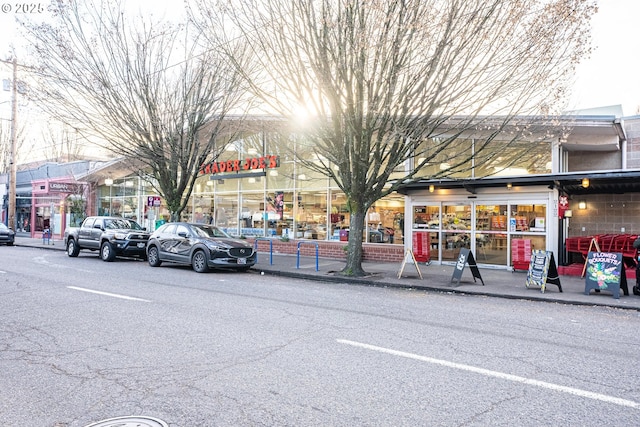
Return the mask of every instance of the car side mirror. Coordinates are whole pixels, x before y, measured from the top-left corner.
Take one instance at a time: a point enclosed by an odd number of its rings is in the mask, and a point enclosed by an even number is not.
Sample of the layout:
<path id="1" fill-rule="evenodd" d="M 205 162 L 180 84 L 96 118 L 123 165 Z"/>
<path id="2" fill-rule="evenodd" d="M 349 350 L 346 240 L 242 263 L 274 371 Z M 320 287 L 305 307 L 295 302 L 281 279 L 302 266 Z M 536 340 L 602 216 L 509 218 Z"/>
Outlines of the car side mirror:
<path id="1" fill-rule="evenodd" d="M 100 229 L 102 228 L 100 224 L 95 224 L 93 227 L 93 228 Z"/>
<path id="2" fill-rule="evenodd" d="M 177 234 L 181 237 L 185 238 L 187 237 L 187 233 L 185 232 L 180 232 Z"/>

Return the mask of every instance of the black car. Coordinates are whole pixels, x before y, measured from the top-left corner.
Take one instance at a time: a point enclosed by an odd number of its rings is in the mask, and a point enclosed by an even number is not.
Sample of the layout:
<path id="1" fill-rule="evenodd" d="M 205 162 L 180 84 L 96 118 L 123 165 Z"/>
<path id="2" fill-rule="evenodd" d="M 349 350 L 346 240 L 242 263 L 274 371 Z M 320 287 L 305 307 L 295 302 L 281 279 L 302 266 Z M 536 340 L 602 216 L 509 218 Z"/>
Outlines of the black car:
<path id="1" fill-rule="evenodd" d="M 146 250 L 149 264 L 153 267 L 160 266 L 162 262 L 168 262 L 184 264 L 191 264 L 196 272 L 207 272 L 209 268 L 224 269 L 232 269 L 240 271 L 245 271 L 251 268 L 256 262 L 257 257 L 252 246 L 245 241 L 233 238 L 217 227 L 204 224 L 196 224 L 181 222 L 164 224 L 154 232 L 149 239 Z"/>
<path id="2" fill-rule="evenodd" d="M 15 238 L 15 232 L 9 228 L 3 223 L 0 223 L 0 244 L 4 243 L 8 245 L 8 246 L 12 246 L 14 244 Z"/>

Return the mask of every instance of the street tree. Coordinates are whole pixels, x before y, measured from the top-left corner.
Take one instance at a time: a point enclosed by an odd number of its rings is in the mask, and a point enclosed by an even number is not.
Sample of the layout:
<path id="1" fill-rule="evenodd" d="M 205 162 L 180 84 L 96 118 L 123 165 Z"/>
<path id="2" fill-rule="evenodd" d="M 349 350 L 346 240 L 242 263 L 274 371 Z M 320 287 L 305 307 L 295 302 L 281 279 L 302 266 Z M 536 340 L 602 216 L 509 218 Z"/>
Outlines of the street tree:
<path id="1" fill-rule="evenodd" d="M 57 119 L 75 129 L 84 137 L 101 145 L 138 168 L 141 174 L 151 177 L 150 183 L 166 201 L 172 220 L 177 220 L 187 204 L 200 166 L 216 158 L 233 132 L 225 118 L 232 112 L 236 115 L 243 95 L 238 73 L 216 49 L 200 49 L 196 34 L 184 23 L 154 22 L 153 18 L 126 13 L 125 2 L 90 0 L 81 2 L 52 2 L 53 20 L 38 22 L 24 21 L 22 27 L 33 50 L 32 57 L 40 74 L 40 87 L 35 91 L 42 106 Z M 242 43 L 234 45 L 238 57 L 242 57 Z"/>
<path id="2" fill-rule="evenodd" d="M 234 0 L 213 3 L 205 0 L 190 0 L 192 20 L 213 32 L 224 26 L 229 42 L 240 36 L 251 44 L 260 71 L 242 73 L 254 92 L 267 108 L 293 121 L 302 110 L 315 120 L 297 130 L 314 156 L 299 159 L 331 178 L 347 197 L 350 214 L 349 250 L 343 274 L 362 275 L 363 235 L 366 211 L 378 200 L 415 178 L 423 168 L 444 152 L 454 148 L 460 136 L 482 129 L 481 142 L 476 146 L 474 156 L 481 156 L 482 150 L 517 116 L 554 113 L 559 111 L 572 70 L 590 50 L 589 19 L 597 11 L 593 2 L 584 0 Z M 470 162 L 467 156 L 461 156 L 450 161 L 450 166 L 433 174 L 446 177 Z M 515 135 L 526 133 L 526 125 L 522 123 L 511 127 Z M 236 54 L 229 48 L 226 52 L 233 58 Z"/>
<path id="3" fill-rule="evenodd" d="M 84 147 L 76 130 L 64 125 L 60 126 L 49 121 L 46 126 L 41 131 L 41 135 L 40 140 L 44 157 L 48 160 L 62 163 L 74 161 L 83 158 Z M 35 150 L 39 147 L 33 146 L 32 149 Z"/>

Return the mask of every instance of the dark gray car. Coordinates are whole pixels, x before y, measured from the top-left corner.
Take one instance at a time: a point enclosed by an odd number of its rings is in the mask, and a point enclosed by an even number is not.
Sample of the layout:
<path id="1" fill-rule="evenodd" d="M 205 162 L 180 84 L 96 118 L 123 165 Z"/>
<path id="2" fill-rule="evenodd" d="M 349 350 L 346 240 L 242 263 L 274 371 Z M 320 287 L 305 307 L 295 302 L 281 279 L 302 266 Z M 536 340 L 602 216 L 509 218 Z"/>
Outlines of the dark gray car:
<path id="1" fill-rule="evenodd" d="M 164 224 L 154 232 L 149 239 L 146 250 L 149 264 L 153 267 L 160 266 L 162 262 L 169 262 L 183 264 L 190 264 L 196 272 L 207 272 L 210 268 L 221 269 L 232 269 L 240 271 L 245 271 L 255 264 L 257 257 L 252 246 L 245 241 L 233 238 L 217 227 L 204 224 L 196 224 L 181 222 Z"/>
<path id="2" fill-rule="evenodd" d="M 3 223 L 0 223 L 0 244 L 5 244 L 9 246 L 13 246 L 15 239 L 15 232 L 9 228 Z"/>

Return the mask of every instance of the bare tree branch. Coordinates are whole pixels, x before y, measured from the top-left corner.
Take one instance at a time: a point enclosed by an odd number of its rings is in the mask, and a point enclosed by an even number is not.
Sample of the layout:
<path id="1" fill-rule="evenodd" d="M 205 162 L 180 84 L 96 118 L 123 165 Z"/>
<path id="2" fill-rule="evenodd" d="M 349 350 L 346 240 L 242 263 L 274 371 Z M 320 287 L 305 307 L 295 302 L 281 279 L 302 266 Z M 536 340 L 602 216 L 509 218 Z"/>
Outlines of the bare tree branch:
<path id="1" fill-rule="evenodd" d="M 242 93 L 239 76 L 225 57 L 214 50 L 200 50 L 196 34 L 191 34 L 189 26 L 157 23 L 142 17 L 131 18 L 124 13 L 123 4 L 118 1 L 91 0 L 84 2 L 56 2 L 55 22 L 38 24 L 26 22 L 23 26 L 32 43 L 41 75 L 40 100 L 53 116 L 77 129 L 88 138 L 101 141 L 112 153 L 133 161 L 152 175 L 156 189 L 165 199 L 174 221 L 186 207 L 200 166 L 218 156 L 232 132 L 225 124 L 224 118 L 231 112 L 238 114 Z M 239 42 L 236 47 L 238 58 L 242 58 L 242 46 Z"/>
<path id="2" fill-rule="evenodd" d="M 214 3 L 204 0 L 191 0 L 190 16 L 202 27 L 227 29 L 228 38 L 243 37 L 252 47 L 259 67 L 240 69 L 252 90 L 271 110 L 291 119 L 303 108 L 316 119 L 315 126 L 297 129 L 309 142 L 306 152 L 313 151 L 324 161 L 301 160 L 332 178 L 347 196 L 351 213 L 349 251 L 345 274 L 364 274 L 361 266 L 362 244 L 361 240 L 366 210 L 378 199 L 397 189 L 441 153 L 456 148 L 460 137 L 470 134 L 485 141 L 477 147 L 482 151 L 517 115 L 548 114 L 557 111 L 564 97 L 565 83 L 577 61 L 589 52 L 589 19 L 597 8 L 590 1 L 580 0 L 234 0 Z M 424 159 L 401 177 L 404 163 L 417 158 Z M 449 174 L 463 167 L 467 160 L 464 155 L 454 161 Z"/>

